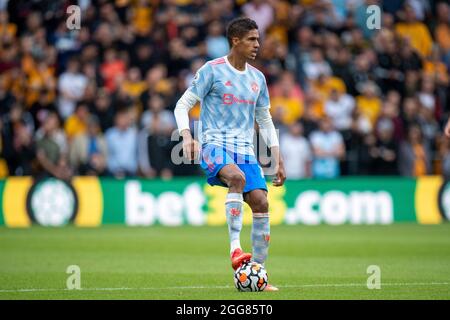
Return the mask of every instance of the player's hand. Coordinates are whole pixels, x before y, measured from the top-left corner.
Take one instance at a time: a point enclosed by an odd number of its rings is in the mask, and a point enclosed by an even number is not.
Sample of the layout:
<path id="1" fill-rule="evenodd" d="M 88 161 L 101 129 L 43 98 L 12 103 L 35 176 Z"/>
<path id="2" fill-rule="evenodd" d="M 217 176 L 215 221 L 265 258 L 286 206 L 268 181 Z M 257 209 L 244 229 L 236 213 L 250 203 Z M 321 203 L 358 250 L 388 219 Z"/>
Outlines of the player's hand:
<path id="1" fill-rule="evenodd" d="M 450 138 L 450 118 L 447 122 L 447 123 L 444 130 L 445 136 L 448 138 Z"/>
<path id="2" fill-rule="evenodd" d="M 271 147 L 271 153 L 272 161 L 274 161 L 275 165 L 275 176 L 272 181 L 273 185 L 276 186 L 282 186 L 284 183 L 286 179 L 286 174 L 283 161 L 281 156 L 280 151 L 278 146 L 275 146 Z"/>
<path id="3" fill-rule="evenodd" d="M 183 132 L 183 156 L 190 160 L 195 160 L 198 158 L 199 154 L 199 147 L 198 142 L 194 139 L 192 137 L 190 133 L 190 132 L 186 134 L 184 130 Z"/>
<path id="4" fill-rule="evenodd" d="M 276 168 L 276 174 L 272 182 L 273 182 L 273 185 L 278 187 L 283 185 L 286 179 L 286 174 L 283 162 L 281 160 Z"/>

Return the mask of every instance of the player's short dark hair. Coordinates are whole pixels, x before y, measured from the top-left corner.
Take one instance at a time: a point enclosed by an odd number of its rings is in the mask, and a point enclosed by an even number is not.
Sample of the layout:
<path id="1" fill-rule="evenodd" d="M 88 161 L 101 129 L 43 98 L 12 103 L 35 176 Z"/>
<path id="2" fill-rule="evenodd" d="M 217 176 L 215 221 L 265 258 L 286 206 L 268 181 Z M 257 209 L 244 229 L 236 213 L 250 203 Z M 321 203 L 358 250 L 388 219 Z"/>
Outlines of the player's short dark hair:
<path id="1" fill-rule="evenodd" d="M 229 23 L 227 27 L 226 34 L 230 47 L 232 47 L 232 38 L 235 37 L 241 38 L 245 36 L 249 31 L 256 29 L 258 29 L 258 27 L 255 21 L 249 18 L 243 17 L 239 18 L 237 18 L 233 20 Z"/>

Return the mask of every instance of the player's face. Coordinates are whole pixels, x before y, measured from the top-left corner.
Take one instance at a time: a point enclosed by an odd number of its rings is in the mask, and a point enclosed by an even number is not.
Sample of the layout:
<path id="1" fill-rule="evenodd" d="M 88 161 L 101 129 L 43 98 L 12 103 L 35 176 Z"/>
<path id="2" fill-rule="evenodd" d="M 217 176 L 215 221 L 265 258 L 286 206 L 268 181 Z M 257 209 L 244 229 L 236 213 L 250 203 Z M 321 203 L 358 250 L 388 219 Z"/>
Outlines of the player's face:
<path id="1" fill-rule="evenodd" d="M 237 46 L 239 48 L 239 52 L 249 60 L 254 60 L 256 57 L 257 53 L 259 49 L 259 33 L 257 29 L 255 29 L 250 31 L 241 39 L 239 39 Z"/>

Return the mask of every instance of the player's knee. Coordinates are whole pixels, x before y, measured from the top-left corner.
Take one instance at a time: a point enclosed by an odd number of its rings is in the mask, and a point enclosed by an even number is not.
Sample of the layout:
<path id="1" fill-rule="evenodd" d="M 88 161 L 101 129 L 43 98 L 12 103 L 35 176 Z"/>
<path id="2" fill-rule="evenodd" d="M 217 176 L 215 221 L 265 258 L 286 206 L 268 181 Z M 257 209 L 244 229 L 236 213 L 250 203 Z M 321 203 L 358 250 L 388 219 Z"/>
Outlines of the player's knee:
<path id="1" fill-rule="evenodd" d="M 228 187 L 232 187 L 238 189 L 243 190 L 246 182 L 245 177 L 242 173 L 238 172 L 234 173 L 229 177 L 229 182 L 230 186 Z"/>
<path id="2" fill-rule="evenodd" d="M 253 202 L 251 207 L 253 212 L 256 213 L 268 213 L 269 211 L 269 206 L 268 201 L 266 197 L 260 197 L 254 204 Z"/>

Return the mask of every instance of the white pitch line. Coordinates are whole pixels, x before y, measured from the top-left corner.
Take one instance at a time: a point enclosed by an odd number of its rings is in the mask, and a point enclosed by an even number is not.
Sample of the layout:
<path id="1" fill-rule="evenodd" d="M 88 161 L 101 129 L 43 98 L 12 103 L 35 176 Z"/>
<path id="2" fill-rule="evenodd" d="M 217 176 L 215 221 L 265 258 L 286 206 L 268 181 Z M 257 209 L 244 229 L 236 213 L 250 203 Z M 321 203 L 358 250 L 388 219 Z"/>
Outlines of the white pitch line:
<path id="1" fill-rule="evenodd" d="M 291 288 L 298 288 L 319 287 L 360 287 L 358 286 L 366 287 L 367 285 L 368 284 L 354 283 L 343 283 L 341 284 L 316 284 L 294 285 L 288 285 L 280 286 L 278 287 Z M 386 286 L 421 286 L 450 285 L 450 282 L 435 282 L 425 283 L 421 282 L 423 283 L 380 283 L 381 287 Z"/>
<path id="2" fill-rule="evenodd" d="M 47 288 L 49 289 L 41 288 L 19 289 L 0 289 L 0 293 L 17 293 L 40 292 L 58 292 L 71 291 L 75 292 L 88 291 L 140 291 L 163 290 L 203 289 L 222 289 L 235 288 L 232 286 L 180 286 L 176 287 L 165 287 L 129 288 L 125 287 L 107 288 L 86 288 L 70 290 L 66 288 Z M 312 288 L 335 287 L 366 287 L 366 283 L 342 283 L 338 284 L 316 284 L 294 285 L 283 285 L 277 287 L 281 288 Z M 418 283 L 381 283 L 381 287 L 386 286 L 443 286 L 450 285 L 450 282 L 420 282 Z"/>

